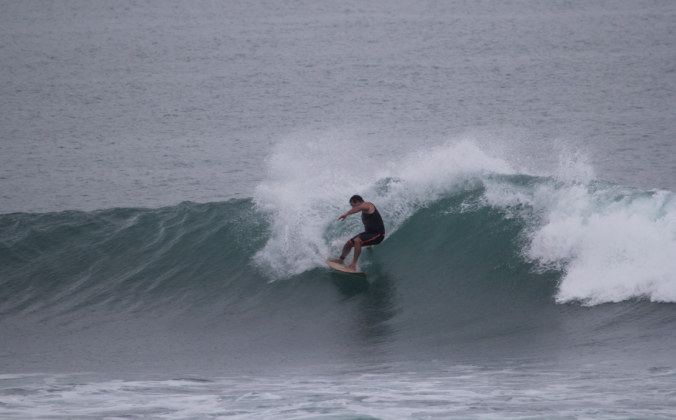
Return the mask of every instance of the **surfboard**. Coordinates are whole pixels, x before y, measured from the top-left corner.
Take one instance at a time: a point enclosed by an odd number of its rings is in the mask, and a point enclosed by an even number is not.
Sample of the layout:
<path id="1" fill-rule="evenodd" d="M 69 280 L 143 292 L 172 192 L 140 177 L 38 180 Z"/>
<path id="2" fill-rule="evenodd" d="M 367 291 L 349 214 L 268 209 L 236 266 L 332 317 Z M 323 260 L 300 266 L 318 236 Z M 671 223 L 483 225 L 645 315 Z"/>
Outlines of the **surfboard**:
<path id="1" fill-rule="evenodd" d="M 359 271 L 355 271 L 347 269 L 344 265 L 337 263 L 329 261 L 327 261 L 327 265 L 334 270 L 348 274 L 357 275 L 361 276 L 366 277 L 366 273 Z"/>

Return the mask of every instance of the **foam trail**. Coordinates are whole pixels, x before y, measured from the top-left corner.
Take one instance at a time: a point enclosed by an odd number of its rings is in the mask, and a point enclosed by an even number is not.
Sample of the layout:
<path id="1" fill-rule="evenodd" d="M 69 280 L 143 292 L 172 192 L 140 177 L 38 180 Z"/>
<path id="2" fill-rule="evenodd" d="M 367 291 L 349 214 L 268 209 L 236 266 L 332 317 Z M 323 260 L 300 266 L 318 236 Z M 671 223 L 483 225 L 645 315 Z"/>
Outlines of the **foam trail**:
<path id="1" fill-rule="evenodd" d="M 337 217 L 348 209 L 347 200 L 352 194 L 361 194 L 365 199 L 376 201 L 379 209 L 384 214 L 388 235 L 392 235 L 400 225 L 418 209 L 444 195 L 466 188 L 475 188 L 482 175 L 488 173 L 512 173 L 507 162 L 488 156 L 469 140 L 418 151 L 407 156 L 374 159 L 359 142 L 345 139 L 335 134 L 327 134 L 310 139 L 286 139 L 275 147 L 268 161 L 268 178 L 257 187 L 254 199 L 259 208 L 270 216 L 271 224 L 271 238 L 255 258 L 256 263 L 273 279 L 288 277 L 324 265 L 325 260 L 339 251 L 346 239 L 361 231 L 362 227 L 358 217 L 348 218 L 347 222 L 336 222 Z"/>

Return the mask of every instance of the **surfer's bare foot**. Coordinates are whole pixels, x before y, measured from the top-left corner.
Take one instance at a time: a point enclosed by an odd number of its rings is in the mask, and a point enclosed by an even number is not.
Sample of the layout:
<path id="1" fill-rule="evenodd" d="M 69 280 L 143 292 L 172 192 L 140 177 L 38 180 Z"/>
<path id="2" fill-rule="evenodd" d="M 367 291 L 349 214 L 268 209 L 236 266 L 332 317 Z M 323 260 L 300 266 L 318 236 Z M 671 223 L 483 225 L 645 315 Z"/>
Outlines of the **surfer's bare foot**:
<path id="1" fill-rule="evenodd" d="M 344 261 L 340 259 L 335 259 L 333 260 L 329 260 L 329 262 L 341 264 L 344 264 Z"/>
<path id="2" fill-rule="evenodd" d="M 356 263 L 352 263 L 354 264 L 351 264 L 345 267 L 345 268 L 349 270 L 356 271 Z"/>

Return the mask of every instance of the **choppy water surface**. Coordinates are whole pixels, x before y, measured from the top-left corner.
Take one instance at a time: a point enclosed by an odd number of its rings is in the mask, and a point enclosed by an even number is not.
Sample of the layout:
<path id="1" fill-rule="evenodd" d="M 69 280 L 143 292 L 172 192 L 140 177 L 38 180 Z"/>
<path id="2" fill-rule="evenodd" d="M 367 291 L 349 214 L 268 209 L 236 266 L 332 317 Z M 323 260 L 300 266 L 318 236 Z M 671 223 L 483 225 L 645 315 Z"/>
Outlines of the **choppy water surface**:
<path id="1" fill-rule="evenodd" d="M 566 419 L 573 418 L 616 419 L 621 418 L 673 418 L 676 407 L 673 398 L 674 372 L 670 369 L 656 367 L 644 372 L 618 373 L 616 368 L 592 366 L 580 371 L 553 371 L 541 366 L 495 369 L 469 366 L 439 367 L 433 372 L 421 373 L 420 366 L 383 366 L 373 372 L 335 373 L 329 376 L 286 375 L 270 377 L 258 376 L 227 378 L 181 378 L 138 381 L 118 380 L 103 382 L 71 376 L 45 376 L 19 377 L 6 375 L 0 378 L 6 418 L 93 418 L 146 418 L 169 419 L 195 418 L 366 419 L 437 418 L 505 419 L 536 418 Z M 642 383 L 642 390 L 636 387 L 635 383 Z"/>

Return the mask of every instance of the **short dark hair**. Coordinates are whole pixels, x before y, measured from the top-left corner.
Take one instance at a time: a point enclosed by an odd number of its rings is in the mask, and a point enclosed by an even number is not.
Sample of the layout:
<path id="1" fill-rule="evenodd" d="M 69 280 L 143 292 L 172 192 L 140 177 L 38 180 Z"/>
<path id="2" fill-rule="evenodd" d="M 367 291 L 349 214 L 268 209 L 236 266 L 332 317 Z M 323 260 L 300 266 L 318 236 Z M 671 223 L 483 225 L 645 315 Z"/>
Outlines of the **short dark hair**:
<path id="1" fill-rule="evenodd" d="M 350 199 L 349 201 L 350 203 L 357 202 L 364 202 L 363 198 L 361 196 L 357 195 L 353 195 Z"/>

